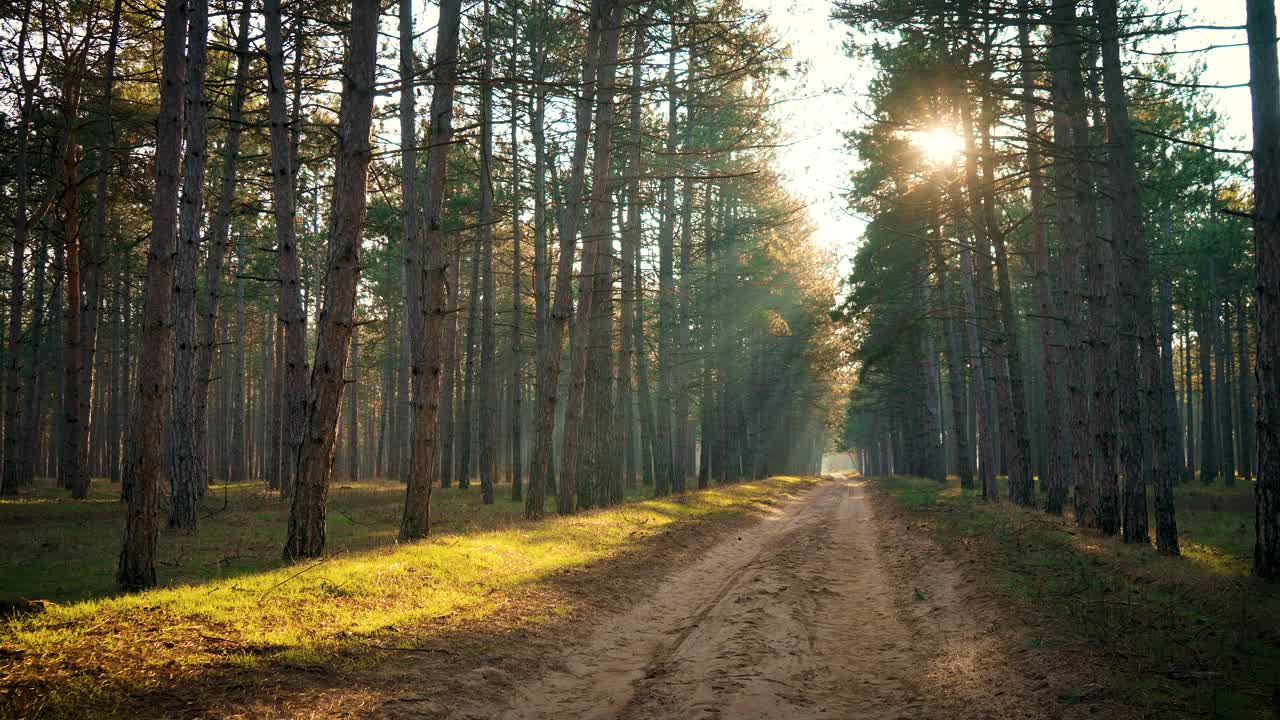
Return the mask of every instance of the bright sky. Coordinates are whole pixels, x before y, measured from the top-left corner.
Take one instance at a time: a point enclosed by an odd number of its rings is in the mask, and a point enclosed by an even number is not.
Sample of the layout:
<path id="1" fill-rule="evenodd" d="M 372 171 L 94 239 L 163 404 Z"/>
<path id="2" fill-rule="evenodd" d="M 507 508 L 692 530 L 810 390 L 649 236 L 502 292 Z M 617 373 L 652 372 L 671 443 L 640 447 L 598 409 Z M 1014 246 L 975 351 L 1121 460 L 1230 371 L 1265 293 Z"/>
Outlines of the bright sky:
<path id="1" fill-rule="evenodd" d="M 838 252 L 843 261 L 848 259 L 865 223 L 850 215 L 841 195 L 856 159 L 845 152 L 842 132 L 858 126 L 864 119 L 855 108 L 866 105 L 864 91 L 875 72 L 870 63 L 848 57 L 842 46 L 850 37 L 847 26 L 830 20 L 830 0 L 744 0 L 747 8 L 768 14 L 770 23 L 792 49 L 794 64 L 805 70 L 778 83 L 779 96 L 789 99 L 779 104 L 775 112 L 782 128 L 790 135 L 790 146 L 778 150 L 779 165 L 791 192 L 808 203 L 817 231 L 817 243 Z M 1250 109 L 1248 88 L 1214 90 L 1215 99 L 1226 120 L 1228 136 L 1218 139 L 1219 145 L 1244 148 L 1249 146 Z M 1207 66 L 1202 82 L 1214 84 L 1237 84 L 1248 80 L 1247 49 L 1241 47 L 1217 49 L 1200 56 L 1182 56 L 1188 64 L 1195 57 L 1202 57 Z M 1244 25 L 1244 0 L 1189 0 L 1180 5 L 1195 24 Z M 1190 49 L 1245 41 L 1242 31 L 1189 31 L 1150 45 L 1149 49 L 1167 48 Z M 1178 8 L 1176 0 L 1169 7 Z"/>

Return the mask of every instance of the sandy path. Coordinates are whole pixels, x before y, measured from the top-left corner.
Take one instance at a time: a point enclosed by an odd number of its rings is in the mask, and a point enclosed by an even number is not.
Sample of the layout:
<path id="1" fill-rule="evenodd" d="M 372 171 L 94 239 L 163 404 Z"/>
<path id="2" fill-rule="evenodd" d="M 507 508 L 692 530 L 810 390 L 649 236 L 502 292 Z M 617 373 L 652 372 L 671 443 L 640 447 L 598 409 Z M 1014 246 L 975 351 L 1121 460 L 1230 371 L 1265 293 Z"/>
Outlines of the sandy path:
<path id="1" fill-rule="evenodd" d="M 867 490 L 857 481 L 838 479 L 823 484 L 755 526 L 722 539 L 693 564 L 669 576 L 650 598 L 596 628 L 583 642 L 571 645 L 540 677 L 523 683 L 498 706 L 475 697 L 453 706 L 453 717 L 546 718 L 803 718 L 1040 717 L 1025 678 L 1016 673 L 997 642 L 975 622 L 958 588 L 960 574 L 934 547 L 876 515 Z M 922 572 L 928 579 L 928 592 L 916 593 Z"/>

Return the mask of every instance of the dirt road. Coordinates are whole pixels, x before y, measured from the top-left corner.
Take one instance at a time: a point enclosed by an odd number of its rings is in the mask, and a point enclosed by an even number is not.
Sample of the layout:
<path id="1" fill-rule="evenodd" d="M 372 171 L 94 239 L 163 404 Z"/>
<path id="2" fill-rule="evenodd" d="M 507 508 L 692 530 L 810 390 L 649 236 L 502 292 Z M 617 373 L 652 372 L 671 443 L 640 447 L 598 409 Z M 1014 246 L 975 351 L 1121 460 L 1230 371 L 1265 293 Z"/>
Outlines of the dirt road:
<path id="1" fill-rule="evenodd" d="M 454 705 L 453 717 L 548 718 L 933 718 L 1048 717 L 1037 697 L 1048 685 L 1021 667 L 981 619 L 981 609 L 968 603 L 957 568 L 924 539 L 877 516 L 867 490 L 857 481 L 840 478 L 823 484 L 752 528 L 725 537 L 694 563 L 668 577 L 650 598 L 595 629 L 584 641 L 572 645 L 538 677 L 494 704 L 474 697 Z"/>

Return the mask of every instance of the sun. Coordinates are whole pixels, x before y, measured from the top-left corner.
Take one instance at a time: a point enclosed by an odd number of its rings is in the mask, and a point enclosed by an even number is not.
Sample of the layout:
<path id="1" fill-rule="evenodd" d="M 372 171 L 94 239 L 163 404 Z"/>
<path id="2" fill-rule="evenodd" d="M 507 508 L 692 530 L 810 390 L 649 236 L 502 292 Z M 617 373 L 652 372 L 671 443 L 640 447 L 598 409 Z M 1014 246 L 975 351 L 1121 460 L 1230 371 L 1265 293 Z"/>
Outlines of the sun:
<path id="1" fill-rule="evenodd" d="M 953 165 L 963 154 L 965 150 L 964 140 L 954 129 L 939 126 L 910 132 L 910 140 L 927 162 L 935 166 L 944 167 Z"/>

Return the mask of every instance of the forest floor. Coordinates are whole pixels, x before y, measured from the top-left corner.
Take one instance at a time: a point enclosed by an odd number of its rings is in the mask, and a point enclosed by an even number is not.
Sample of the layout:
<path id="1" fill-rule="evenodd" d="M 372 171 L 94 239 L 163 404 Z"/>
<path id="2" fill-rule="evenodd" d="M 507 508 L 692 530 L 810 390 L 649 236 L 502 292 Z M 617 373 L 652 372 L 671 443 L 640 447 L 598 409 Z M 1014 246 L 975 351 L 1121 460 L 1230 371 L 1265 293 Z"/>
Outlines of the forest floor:
<path id="1" fill-rule="evenodd" d="M 957 487 L 911 478 L 835 479 L 775 478 L 525 524 L 511 503 L 472 513 L 467 492 L 445 499 L 453 529 L 430 541 L 361 551 L 355 545 L 323 561 L 202 581 L 172 579 L 172 587 L 138 595 L 54 605 L 45 612 L 0 624 L 0 717 L 415 718 L 433 720 L 544 718 L 1026 718 L 1267 717 L 1266 678 L 1278 669 L 1275 640 L 1277 593 L 1243 578 L 1233 550 L 1184 540 L 1191 558 L 1175 559 L 1073 531 L 1065 522 L 1001 504 L 985 504 Z M 1228 544 L 1236 541 L 1233 521 L 1188 513 L 1186 527 Z M 374 527 L 377 488 L 349 489 L 368 494 L 366 509 L 341 511 Z M 1204 490 L 1208 512 L 1237 513 L 1233 498 Z"/>
<path id="2" fill-rule="evenodd" d="M 874 482 L 889 514 L 907 531 L 903 537 L 928 536 L 945 548 L 973 592 L 972 613 L 1021 635 L 1027 658 L 1067 657 L 1072 663 L 1059 672 L 1058 703 L 1079 706 L 1115 704 L 1128 710 L 1110 712 L 1114 717 L 1271 719 L 1280 717 L 1280 587 L 1249 577 L 1253 535 L 1253 483 L 1241 480 L 1232 487 L 1186 482 L 1175 487 L 1181 557 L 1165 557 L 1149 545 L 1131 545 L 1075 527 L 1070 517 L 1055 517 L 1003 503 L 988 503 L 953 479 L 943 485 L 919 478 L 889 477 Z"/>

